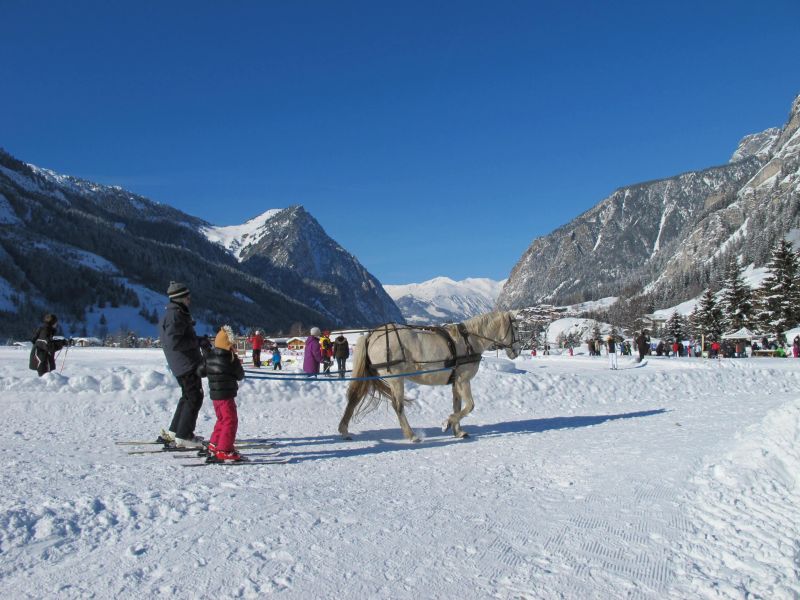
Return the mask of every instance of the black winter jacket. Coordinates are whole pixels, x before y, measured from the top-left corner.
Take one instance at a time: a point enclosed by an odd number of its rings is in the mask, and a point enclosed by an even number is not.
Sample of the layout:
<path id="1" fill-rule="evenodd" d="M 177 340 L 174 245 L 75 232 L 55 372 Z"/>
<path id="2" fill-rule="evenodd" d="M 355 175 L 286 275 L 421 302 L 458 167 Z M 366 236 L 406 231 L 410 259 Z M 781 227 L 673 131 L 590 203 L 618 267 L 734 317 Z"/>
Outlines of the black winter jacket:
<path id="1" fill-rule="evenodd" d="M 55 328 L 47 324 L 42 324 L 33 335 L 31 339 L 33 346 L 30 353 L 29 362 L 29 368 L 33 370 L 37 370 L 39 364 L 48 360 L 48 356 L 53 354 L 62 348 L 65 344 L 64 340 L 54 340 Z"/>
<path id="2" fill-rule="evenodd" d="M 194 322 L 187 307 L 174 301 L 169 303 L 159 325 L 159 335 L 162 347 L 169 366 L 175 376 L 180 377 L 190 372 L 194 372 L 202 362 L 202 356 L 200 351 L 199 342 L 194 329 Z"/>
<path id="3" fill-rule="evenodd" d="M 335 339 L 333 346 L 334 348 L 334 357 L 337 358 L 345 358 L 345 359 L 349 357 L 349 345 L 347 340 L 344 336 L 340 336 Z"/>
<path id="4" fill-rule="evenodd" d="M 232 399 L 236 397 L 238 389 L 238 382 L 244 379 L 245 374 L 240 360 L 229 351 L 218 348 L 213 348 L 206 353 L 205 368 L 201 367 L 201 377 L 204 373 L 208 377 L 210 396 L 212 400 Z"/>

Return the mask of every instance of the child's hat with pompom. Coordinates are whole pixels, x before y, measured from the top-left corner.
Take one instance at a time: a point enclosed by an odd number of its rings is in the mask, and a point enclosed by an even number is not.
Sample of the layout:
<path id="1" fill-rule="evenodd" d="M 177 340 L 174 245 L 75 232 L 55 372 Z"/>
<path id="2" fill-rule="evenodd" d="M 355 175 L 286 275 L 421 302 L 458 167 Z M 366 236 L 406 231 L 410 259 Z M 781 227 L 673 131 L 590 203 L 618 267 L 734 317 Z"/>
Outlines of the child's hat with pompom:
<path id="1" fill-rule="evenodd" d="M 234 333 L 229 325 L 223 325 L 215 337 L 214 345 L 217 348 L 230 351 L 235 348 L 236 342 Z"/>

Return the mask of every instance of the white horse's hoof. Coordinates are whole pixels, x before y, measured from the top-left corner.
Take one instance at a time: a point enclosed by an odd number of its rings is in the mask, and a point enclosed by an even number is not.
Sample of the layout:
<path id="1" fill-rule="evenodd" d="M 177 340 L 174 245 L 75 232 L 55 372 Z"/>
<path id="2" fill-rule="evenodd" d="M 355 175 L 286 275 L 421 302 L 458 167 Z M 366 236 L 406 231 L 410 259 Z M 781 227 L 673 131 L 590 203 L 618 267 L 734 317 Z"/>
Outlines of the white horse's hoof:
<path id="1" fill-rule="evenodd" d="M 447 431 L 451 428 L 451 424 L 448 418 L 442 423 L 442 432 L 446 432 Z"/>
<path id="2" fill-rule="evenodd" d="M 468 438 L 470 436 L 469 435 L 466 431 L 462 431 L 457 434 L 454 436 L 460 439 Z"/>

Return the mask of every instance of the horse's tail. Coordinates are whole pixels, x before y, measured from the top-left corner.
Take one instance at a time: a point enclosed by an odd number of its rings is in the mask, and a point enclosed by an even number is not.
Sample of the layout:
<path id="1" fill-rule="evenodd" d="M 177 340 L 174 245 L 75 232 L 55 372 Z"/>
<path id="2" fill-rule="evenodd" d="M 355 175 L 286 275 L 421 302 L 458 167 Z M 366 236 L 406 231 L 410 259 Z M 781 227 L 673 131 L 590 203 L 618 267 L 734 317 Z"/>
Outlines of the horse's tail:
<path id="1" fill-rule="evenodd" d="M 348 386 L 347 393 L 348 407 L 352 407 L 356 415 L 366 414 L 378 406 L 382 397 L 391 400 L 391 391 L 386 382 L 380 379 L 365 379 L 377 376 L 377 372 L 372 369 L 369 364 L 366 339 L 357 345 L 353 359 L 352 380 Z M 366 402 L 363 401 L 369 396 Z"/>

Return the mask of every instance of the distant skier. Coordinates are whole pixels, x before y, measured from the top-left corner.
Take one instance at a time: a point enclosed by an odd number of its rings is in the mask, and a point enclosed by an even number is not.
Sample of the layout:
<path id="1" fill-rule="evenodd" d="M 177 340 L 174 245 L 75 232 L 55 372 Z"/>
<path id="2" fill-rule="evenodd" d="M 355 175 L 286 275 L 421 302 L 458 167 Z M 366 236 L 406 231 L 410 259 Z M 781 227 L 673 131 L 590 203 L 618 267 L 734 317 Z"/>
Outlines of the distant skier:
<path id="1" fill-rule="evenodd" d="M 29 359 L 29 368 L 36 371 L 40 377 L 56 368 L 55 355 L 66 343 L 64 339 L 54 339 L 58 323 L 57 315 L 51 314 L 46 314 L 43 319 L 43 323 L 35 332 L 31 340 L 33 345 Z"/>
<path id="2" fill-rule="evenodd" d="M 186 285 L 172 281 L 166 291 L 170 301 L 159 324 L 159 333 L 162 347 L 169 367 L 175 376 L 181 388 L 181 395 L 168 431 L 162 429 L 160 439 L 166 443 L 174 443 L 179 447 L 202 447 L 201 440 L 194 432 L 199 412 L 203 402 L 203 392 L 201 378 L 197 371 L 203 362 L 199 341 L 194 328 L 194 322 L 189 310 L 191 299 L 190 290 Z"/>
<path id="3" fill-rule="evenodd" d="M 610 370 L 618 370 L 618 362 L 617 357 L 616 344 L 615 340 L 613 336 L 609 335 L 607 339 L 607 350 L 610 362 Z"/>

